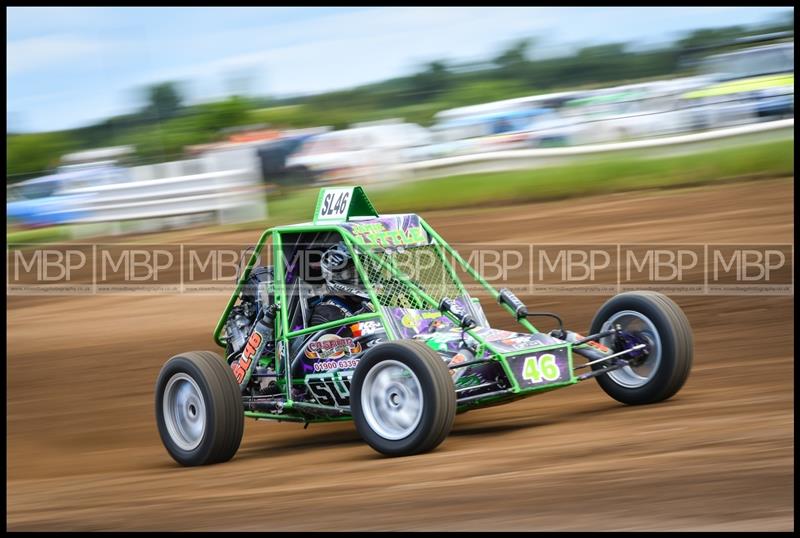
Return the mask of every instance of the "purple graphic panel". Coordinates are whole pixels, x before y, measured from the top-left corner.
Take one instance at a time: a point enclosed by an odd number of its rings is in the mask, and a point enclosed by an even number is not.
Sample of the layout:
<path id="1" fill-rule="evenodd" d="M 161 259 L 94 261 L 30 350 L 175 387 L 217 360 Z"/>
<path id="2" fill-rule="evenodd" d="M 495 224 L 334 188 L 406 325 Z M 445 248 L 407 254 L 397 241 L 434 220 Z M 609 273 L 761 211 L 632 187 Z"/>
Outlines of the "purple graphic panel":
<path id="1" fill-rule="evenodd" d="M 420 224 L 418 215 L 412 214 L 402 214 L 400 215 L 390 215 L 368 220 L 350 221 L 341 224 L 342 227 L 348 230 L 361 242 L 366 245 L 374 245 L 380 247 L 409 246 L 429 245 L 430 239 Z"/>

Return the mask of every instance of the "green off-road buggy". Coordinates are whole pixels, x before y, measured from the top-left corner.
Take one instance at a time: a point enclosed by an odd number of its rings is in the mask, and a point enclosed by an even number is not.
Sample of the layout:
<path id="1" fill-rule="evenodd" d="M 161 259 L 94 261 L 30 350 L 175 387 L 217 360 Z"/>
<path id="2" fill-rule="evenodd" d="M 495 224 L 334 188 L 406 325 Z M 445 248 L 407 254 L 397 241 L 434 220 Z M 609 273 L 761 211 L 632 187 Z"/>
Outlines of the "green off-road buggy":
<path id="1" fill-rule="evenodd" d="M 692 329 L 680 308 L 664 295 L 651 292 L 626 292 L 609 299 L 596 314 L 586 337 L 564 328 L 560 318 L 552 313 L 532 312 L 507 288 L 496 290 L 417 214 L 378 215 L 360 187 L 335 187 L 321 189 L 313 222 L 267 229 L 259 240 L 216 327 L 214 339 L 225 351 L 225 357 L 209 351 L 186 352 L 168 359 L 157 378 L 155 400 L 157 424 L 162 441 L 172 457 L 184 466 L 225 462 L 234 456 L 241 442 L 244 417 L 305 423 L 352 419 L 359 434 L 375 451 L 394 456 L 412 455 L 434 449 L 448 436 L 458 412 L 512 401 L 594 378 L 611 397 L 626 404 L 647 404 L 671 398 L 683 385 L 691 369 L 693 350 Z M 478 297 L 471 297 L 465 282 L 500 304 L 521 326 L 521 333 L 490 328 Z M 543 315 L 555 318 L 559 327 L 547 333 L 538 331 L 526 318 Z"/>

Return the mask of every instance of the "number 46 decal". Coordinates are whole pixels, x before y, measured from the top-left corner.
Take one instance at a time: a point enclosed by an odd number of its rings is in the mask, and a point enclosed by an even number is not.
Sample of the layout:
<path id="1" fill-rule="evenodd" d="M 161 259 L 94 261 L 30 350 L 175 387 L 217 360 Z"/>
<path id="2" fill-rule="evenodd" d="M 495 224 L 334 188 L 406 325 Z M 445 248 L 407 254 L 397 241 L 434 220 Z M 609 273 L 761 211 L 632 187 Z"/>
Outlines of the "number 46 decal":
<path id="1" fill-rule="evenodd" d="M 554 381 L 560 379 L 561 373 L 557 364 L 555 355 L 548 353 L 537 356 L 531 356 L 526 358 L 523 369 L 523 378 L 534 383 L 538 383 L 544 380 L 549 381 Z"/>

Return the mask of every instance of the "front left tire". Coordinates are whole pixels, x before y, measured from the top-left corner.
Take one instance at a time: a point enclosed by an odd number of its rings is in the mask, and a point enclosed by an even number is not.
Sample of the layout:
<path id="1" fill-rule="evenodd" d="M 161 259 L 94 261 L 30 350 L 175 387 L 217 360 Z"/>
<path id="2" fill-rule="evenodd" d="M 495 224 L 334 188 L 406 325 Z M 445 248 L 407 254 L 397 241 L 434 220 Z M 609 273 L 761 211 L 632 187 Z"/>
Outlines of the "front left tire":
<path id="1" fill-rule="evenodd" d="M 183 466 L 206 465 L 228 461 L 234 456 L 240 446 L 244 427 L 244 412 L 239 387 L 230 368 L 218 354 L 206 351 L 193 351 L 174 356 L 164 364 L 156 382 L 155 399 L 156 422 L 162 442 L 172 458 Z"/>

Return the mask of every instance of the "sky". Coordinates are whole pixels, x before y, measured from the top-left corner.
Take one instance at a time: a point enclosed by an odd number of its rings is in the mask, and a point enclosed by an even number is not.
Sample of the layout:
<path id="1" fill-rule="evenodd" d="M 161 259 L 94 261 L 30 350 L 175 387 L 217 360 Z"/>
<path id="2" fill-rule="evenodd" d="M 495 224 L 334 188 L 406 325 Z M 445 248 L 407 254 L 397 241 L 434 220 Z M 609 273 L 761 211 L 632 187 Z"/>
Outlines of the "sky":
<path id="1" fill-rule="evenodd" d="M 407 74 L 431 60 L 474 61 L 490 57 L 518 38 L 538 37 L 542 54 L 553 54 L 573 47 L 612 41 L 631 41 L 653 45 L 677 38 L 681 33 L 693 28 L 762 23 L 793 9 L 789 7 L 757 8 L 453 8 L 36 8 L 8 7 L 7 12 L 7 131 L 37 132 L 81 127 L 112 116 L 132 112 L 142 105 L 141 89 L 154 82 L 182 81 L 189 103 L 221 98 L 235 90 L 253 95 L 289 96 L 345 88 Z"/>

